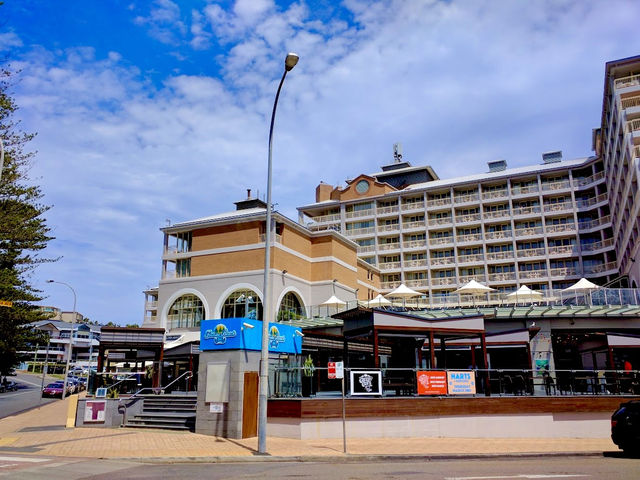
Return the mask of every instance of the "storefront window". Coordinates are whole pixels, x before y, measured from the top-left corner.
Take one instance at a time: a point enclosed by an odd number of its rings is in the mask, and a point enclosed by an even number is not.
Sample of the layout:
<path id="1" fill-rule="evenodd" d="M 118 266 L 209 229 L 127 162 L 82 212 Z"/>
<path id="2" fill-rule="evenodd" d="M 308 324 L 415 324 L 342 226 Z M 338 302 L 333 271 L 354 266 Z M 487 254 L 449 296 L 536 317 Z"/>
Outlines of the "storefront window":
<path id="1" fill-rule="evenodd" d="M 221 314 L 222 318 L 245 318 L 262 320 L 262 304 L 257 294 L 253 291 L 249 289 L 240 289 L 233 292 L 225 301 Z"/>

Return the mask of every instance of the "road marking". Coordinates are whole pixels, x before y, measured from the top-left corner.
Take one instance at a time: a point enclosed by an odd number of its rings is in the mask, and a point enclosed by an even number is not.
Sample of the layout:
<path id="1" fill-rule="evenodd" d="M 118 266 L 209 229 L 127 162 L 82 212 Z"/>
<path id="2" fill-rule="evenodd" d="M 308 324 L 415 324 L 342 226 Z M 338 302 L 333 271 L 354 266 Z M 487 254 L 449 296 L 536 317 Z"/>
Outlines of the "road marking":
<path id="1" fill-rule="evenodd" d="M 513 479 L 542 479 L 565 478 L 588 477 L 592 475 L 582 474 L 517 474 L 519 475 L 495 476 L 483 476 L 461 477 L 445 477 L 445 480 L 490 480 Z"/>
<path id="2" fill-rule="evenodd" d="M 14 461 L 32 463 L 36 463 L 45 462 L 51 460 L 50 458 L 44 458 L 26 457 L 22 457 L 16 456 L 12 457 L 8 456 L 0 456 L 0 461 Z"/>

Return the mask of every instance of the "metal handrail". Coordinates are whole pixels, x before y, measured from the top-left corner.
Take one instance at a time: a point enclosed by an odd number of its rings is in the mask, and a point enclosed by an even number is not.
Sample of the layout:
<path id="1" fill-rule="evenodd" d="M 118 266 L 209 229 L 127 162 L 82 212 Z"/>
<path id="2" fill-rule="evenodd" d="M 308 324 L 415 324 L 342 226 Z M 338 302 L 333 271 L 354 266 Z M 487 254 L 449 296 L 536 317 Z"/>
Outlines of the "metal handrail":
<path id="1" fill-rule="evenodd" d="M 120 426 L 123 427 L 126 422 L 126 415 L 127 409 L 131 404 L 131 400 L 138 396 L 144 391 L 148 390 L 155 394 L 163 394 L 166 390 L 169 387 L 180 380 L 184 377 L 186 381 L 194 376 L 192 371 L 187 371 L 165 386 L 163 387 L 145 387 L 139 390 L 132 395 L 128 397 L 119 400 L 118 405 L 118 410 L 122 409 L 122 421 Z M 125 400 L 129 402 L 128 406 L 125 402 Z"/>

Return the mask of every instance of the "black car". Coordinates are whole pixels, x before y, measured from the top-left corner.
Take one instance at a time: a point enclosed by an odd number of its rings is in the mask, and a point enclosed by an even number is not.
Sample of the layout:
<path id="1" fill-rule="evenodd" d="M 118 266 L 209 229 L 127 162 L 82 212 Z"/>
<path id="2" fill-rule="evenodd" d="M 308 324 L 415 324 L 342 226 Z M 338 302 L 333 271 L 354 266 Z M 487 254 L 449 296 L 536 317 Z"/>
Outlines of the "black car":
<path id="1" fill-rule="evenodd" d="M 631 401 L 621 404 L 611 418 L 611 437 L 613 442 L 626 453 L 636 453 L 640 452 L 640 401 Z"/>

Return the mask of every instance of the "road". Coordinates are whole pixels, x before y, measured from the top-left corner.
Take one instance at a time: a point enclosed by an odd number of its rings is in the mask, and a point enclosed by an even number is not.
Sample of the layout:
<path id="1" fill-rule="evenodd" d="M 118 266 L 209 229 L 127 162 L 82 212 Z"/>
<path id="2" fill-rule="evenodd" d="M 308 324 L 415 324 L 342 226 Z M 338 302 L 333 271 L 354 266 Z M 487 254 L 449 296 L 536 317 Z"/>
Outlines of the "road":
<path id="1" fill-rule="evenodd" d="M 36 375 L 23 373 L 19 373 L 14 377 L 7 377 L 19 383 L 19 389 L 14 392 L 8 392 L 0 393 L 0 419 L 27 409 L 33 408 L 40 405 L 42 375 Z M 45 380 L 45 385 L 57 379 L 49 377 L 48 376 Z M 54 399 L 42 399 L 43 405 L 52 401 L 57 401 Z"/>
<path id="2" fill-rule="evenodd" d="M 579 456 L 489 459 L 483 460 L 449 460 L 345 463 L 341 462 L 331 463 L 256 462 L 223 464 L 206 464 L 202 463 L 159 465 L 143 465 L 125 462 L 98 460 L 61 459 L 38 457 L 26 457 L 12 456 L 0 457 L 0 477 L 28 480 L 34 479 L 65 480 L 87 479 L 96 480 L 131 479 L 217 479 L 269 479 L 300 478 L 336 480 L 384 479 L 476 480 L 574 479 L 579 480 L 597 480 L 605 478 L 620 480 L 636 480 L 640 474 L 640 459 L 626 458 L 616 453 L 610 456 L 587 457 Z"/>

